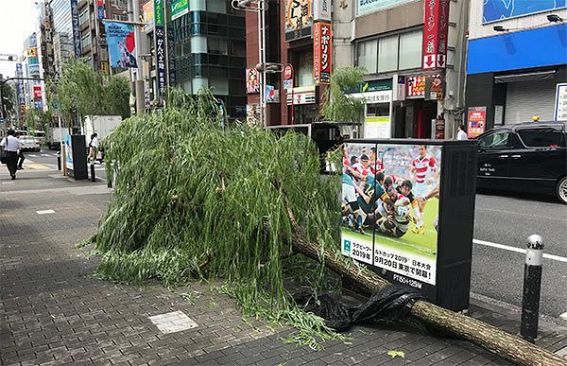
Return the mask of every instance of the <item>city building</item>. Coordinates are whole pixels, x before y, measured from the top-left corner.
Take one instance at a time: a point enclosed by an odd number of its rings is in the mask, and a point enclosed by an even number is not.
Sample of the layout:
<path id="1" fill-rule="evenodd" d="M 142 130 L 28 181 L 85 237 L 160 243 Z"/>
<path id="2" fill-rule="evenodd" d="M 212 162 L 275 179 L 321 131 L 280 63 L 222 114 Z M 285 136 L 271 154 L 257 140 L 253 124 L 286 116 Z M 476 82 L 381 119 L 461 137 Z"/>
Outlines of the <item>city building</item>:
<path id="1" fill-rule="evenodd" d="M 44 102 L 44 93 L 43 91 L 44 85 L 42 80 L 43 78 L 39 57 L 37 33 L 35 32 L 25 39 L 23 46 L 23 52 L 21 57 L 22 63 L 22 76 L 27 79 L 23 81 L 23 92 L 26 109 L 36 108 L 35 109 L 43 110 Z M 26 113 L 22 110 L 21 118 Z M 18 89 L 19 94 L 22 90 Z"/>
<path id="2" fill-rule="evenodd" d="M 567 25 L 564 21 L 567 17 L 566 1 L 514 1 L 507 7 L 502 1 L 492 0 L 471 0 L 467 67 L 466 98 L 469 135 L 473 136 L 497 125 L 507 125 L 530 121 L 537 115 L 541 121 L 553 120 L 555 115 L 558 86 L 567 82 Z M 567 87 L 563 87 L 563 98 L 567 103 Z M 567 120 L 567 112 L 561 118 Z"/>

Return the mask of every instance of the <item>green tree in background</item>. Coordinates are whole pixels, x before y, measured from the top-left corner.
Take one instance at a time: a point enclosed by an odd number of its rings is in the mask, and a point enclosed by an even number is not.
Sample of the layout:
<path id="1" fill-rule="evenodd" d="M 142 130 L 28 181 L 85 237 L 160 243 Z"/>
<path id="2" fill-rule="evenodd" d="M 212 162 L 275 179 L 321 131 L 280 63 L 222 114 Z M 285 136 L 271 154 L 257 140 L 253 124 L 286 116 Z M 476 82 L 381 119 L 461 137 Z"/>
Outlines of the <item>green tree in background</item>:
<path id="1" fill-rule="evenodd" d="M 15 114 L 15 107 L 16 103 L 15 92 L 12 86 L 7 83 L 2 83 L 1 86 L 2 103 L 0 103 L 4 108 L 4 113 L 5 111 L 7 117 Z"/>
<path id="2" fill-rule="evenodd" d="M 364 100 L 351 97 L 347 94 L 356 91 L 362 85 L 365 72 L 364 68 L 354 67 L 342 67 L 336 69 L 331 75 L 329 87 L 326 90 L 323 99 L 323 103 L 322 114 L 326 120 L 338 122 L 345 122 L 355 124 L 361 124 L 364 113 Z"/>

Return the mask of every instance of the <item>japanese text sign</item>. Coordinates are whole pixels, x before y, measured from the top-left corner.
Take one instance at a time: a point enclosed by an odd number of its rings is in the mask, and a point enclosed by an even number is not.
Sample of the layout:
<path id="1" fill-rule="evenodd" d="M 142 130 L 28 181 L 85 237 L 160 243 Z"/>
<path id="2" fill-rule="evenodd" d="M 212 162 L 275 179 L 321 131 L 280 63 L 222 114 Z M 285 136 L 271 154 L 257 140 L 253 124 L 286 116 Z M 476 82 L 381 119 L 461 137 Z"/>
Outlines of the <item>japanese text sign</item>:
<path id="1" fill-rule="evenodd" d="M 423 59 L 423 69 L 427 69 L 446 68 L 447 43 L 449 19 L 449 4 L 450 0 L 424 0 L 424 20 L 422 53 Z"/>
<path id="2" fill-rule="evenodd" d="M 329 82 L 330 76 L 332 69 L 332 27 L 330 22 L 318 22 L 313 25 L 313 52 L 314 68 L 313 66 L 314 77 L 316 84 Z"/>

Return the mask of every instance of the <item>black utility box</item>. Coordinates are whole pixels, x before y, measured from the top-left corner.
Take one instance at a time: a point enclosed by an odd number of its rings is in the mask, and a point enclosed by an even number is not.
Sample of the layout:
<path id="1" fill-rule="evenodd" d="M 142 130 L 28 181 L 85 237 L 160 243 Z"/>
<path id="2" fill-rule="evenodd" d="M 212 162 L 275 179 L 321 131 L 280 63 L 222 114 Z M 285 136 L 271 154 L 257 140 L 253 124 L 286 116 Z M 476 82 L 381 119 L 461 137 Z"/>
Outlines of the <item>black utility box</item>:
<path id="1" fill-rule="evenodd" d="M 88 179 L 86 144 L 85 139 L 85 135 L 67 135 L 65 141 L 65 155 L 67 171 L 67 175 L 74 178 L 75 180 Z"/>
<path id="2" fill-rule="evenodd" d="M 341 249 L 343 254 L 365 264 L 370 268 L 392 282 L 418 289 L 430 302 L 455 311 L 468 310 L 469 301 L 477 164 L 477 144 L 473 141 L 445 141 L 431 140 L 389 139 L 385 140 L 347 140 L 343 146 L 343 161 L 341 205 L 342 216 L 341 227 Z"/>

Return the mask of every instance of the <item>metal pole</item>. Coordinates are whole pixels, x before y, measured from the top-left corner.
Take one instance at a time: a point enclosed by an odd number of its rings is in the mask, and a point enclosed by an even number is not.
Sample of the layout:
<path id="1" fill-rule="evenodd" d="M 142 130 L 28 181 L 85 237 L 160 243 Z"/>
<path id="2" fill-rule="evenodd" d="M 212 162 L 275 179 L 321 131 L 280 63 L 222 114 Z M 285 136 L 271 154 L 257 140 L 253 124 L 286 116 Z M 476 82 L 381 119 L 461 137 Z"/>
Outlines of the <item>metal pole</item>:
<path id="1" fill-rule="evenodd" d="M 525 261 L 525 269 L 522 306 L 521 327 L 521 336 L 525 339 L 533 343 L 537 337 L 538 329 L 539 308 L 541 284 L 543 250 L 544 246 L 541 236 L 534 234 L 528 238 L 528 242 Z"/>
<path id="2" fill-rule="evenodd" d="M 265 65 L 266 61 L 265 46 L 265 15 L 264 0 L 258 0 L 257 6 L 258 16 L 258 32 L 259 54 L 259 63 L 262 67 L 262 71 L 260 73 L 260 78 L 259 82 L 260 86 L 260 91 L 259 95 L 260 99 L 260 123 L 263 128 L 266 124 L 265 118 L 266 114 L 265 91 L 266 78 Z"/>
<path id="3" fill-rule="evenodd" d="M 136 111 L 138 115 L 144 113 L 145 109 L 145 98 L 143 74 L 142 70 L 143 70 L 141 55 L 141 50 L 140 48 L 142 44 L 140 28 L 141 26 L 139 24 L 134 26 L 135 35 L 136 51 L 136 61 L 137 65 L 135 82 Z M 139 23 L 139 0 L 132 0 L 132 11 L 131 15 L 132 17 L 131 21 Z"/>
<path id="4" fill-rule="evenodd" d="M 4 119 L 5 117 L 4 111 L 4 107 L 3 96 L 2 91 L 4 83 L 1 79 L 0 81 L 0 118 Z"/>

